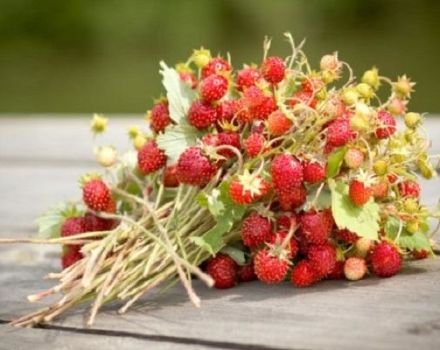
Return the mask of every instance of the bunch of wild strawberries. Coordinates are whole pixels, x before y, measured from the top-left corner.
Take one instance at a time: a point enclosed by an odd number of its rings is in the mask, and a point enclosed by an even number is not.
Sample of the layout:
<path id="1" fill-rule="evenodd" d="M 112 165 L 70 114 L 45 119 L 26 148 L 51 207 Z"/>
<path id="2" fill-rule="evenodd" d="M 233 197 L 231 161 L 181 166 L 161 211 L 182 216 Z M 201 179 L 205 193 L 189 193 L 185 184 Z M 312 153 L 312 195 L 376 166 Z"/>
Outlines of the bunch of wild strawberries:
<path id="1" fill-rule="evenodd" d="M 212 181 L 227 182 L 229 199 L 235 204 L 246 207 L 246 214 L 231 228 L 238 234 L 230 241 L 244 253 L 246 261 L 239 264 L 226 251 L 218 253 L 204 262 L 205 271 L 214 279 L 216 288 L 229 288 L 242 281 L 258 280 L 272 285 L 288 279 L 297 287 L 306 287 L 325 279 L 361 280 L 369 270 L 380 277 L 391 277 L 399 271 L 404 257 L 425 258 L 431 253 L 429 249 L 413 249 L 399 245 L 399 237 L 389 238 L 383 227 L 391 215 L 400 221 L 400 230 L 410 234 L 422 233 L 427 224 L 428 211 L 420 202 L 420 187 L 415 175 L 416 170 L 427 179 L 436 175 L 427 155 L 428 144 L 421 129 L 422 115 L 406 110 L 414 84 L 404 75 L 394 82 L 380 75 L 376 67 L 366 71 L 359 82 L 355 80 L 350 67 L 334 53 L 322 56 L 319 70 L 312 70 L 301 48 L 294 48 L 291 56 L 285 58 L 265 55 L 260 65 L 247 65 L 234 71 L 231 62 L 220 56 L 212 57 L 209 51 L 202 48 L 194 52 L 187 62 L 176 65 L 180 79 L 197 94 L 186 113 L 185 124 L 197 132 L 198 141 L 181 151 L 176 162 L 170 161 L 167 150 L 160 147 L 160 137 L 177 124 L 170 112 L 170 101 L 165 97 L 158 99 L 148 114 L 150 132 L 143 132 L 137 127 L 131 127 L 129 133 L 137 150 L 137 174 L 141 177 L 153 177 L 161 182 L 165 188 L 171 189 L 186 185 L 197 187 L 202 192 Z M 379 240 L 369 239 L 336 224 L 330 206 L 319 205 L 321 198 L 328 189 L 328 178 L 347 183 L 350 205 L 359 208 L 373 201 L 380 207 Z M 98 217 L 94 212 L 117 213 L 121 206 L 108 184 L 101 179 L 92 177 L 84 180 L 83 199 L 90 212 L 80 217 L 66 219 L 61 231 L 62 236 L 88 232 L 109 230 L 118 225 L 118 221 Z M 81 258 L 80 246 L 69 246 L 63 256 L 63 266 L 67 267 Z M 115 163 L 115 150 L 103 148 L 98 151 L 98 162 L 107 167 Z M 382 84 L 390 85 L 391 95 L 382 102 L 377 93 Z M 105 120 L 96 118 L 93 125 L 95 131 L 104 128 Z M 396 120 L 400 116 L 406 126 L 399 132 Z"/>

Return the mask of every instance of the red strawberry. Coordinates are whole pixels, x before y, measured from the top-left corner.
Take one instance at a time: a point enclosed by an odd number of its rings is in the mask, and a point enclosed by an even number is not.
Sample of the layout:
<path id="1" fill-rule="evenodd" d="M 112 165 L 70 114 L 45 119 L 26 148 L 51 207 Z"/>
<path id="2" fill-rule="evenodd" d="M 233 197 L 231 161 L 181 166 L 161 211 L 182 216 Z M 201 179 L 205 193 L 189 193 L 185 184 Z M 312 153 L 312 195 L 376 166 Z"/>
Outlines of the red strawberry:
<path id="1" fill-rule="evenodd" d="M 352 203 L 357 206 L 363 206 L 371 198 L 372 194 L 371 188 L 365 185 L 362 181 L 356 180 L 352 180 L 349 185 L 349 196 Z"/>
<path id="2" fill-rule="evenodd" d="M 198 147 L 190 147 L 181 154 L 178 160 L 176 167 L 176 175 L 179 182 L 181 183 L 199 186 L 203 186 L 207 184 L 215 174 L 218 168 L 213 164 L 210 161 L 207 157 L 203 155 L 201 149 Z"/>
<path id="3" fill-rule="evenodd" d="M 249 263 L 251 264 L 243 265 L 238 267 L 238 277 L 240 282 L 249 282 L 257 279 L 257 277 L 255 274 L 253 263 Z"/>
<path id="4" fill-rule="evenodd" d="M 288 99 L 288 105 L 292 108 L 299 103 L 302 103 L 312 108 L 315 108 L 318 102 L 316 98 L 315 99 L 312 92 L 303 91 L 299 91 L 295 93 L 294 93 L 292 97 Z"/>
<path id="5" fill-rule="evenodd" d="M 305 259 L 298 262 L 293 268 L 291 276 L 291 282 L 297 287 L 301 288 L 310 286 L 319 281 L 319 277 L 316 272 L 314 268 L 312 263 L 308 260 Z"/>
<path id="6" fill-rule="evenodd" d="M 81 260 L 83 256 L 81 252 L 80 253 L 81 246 L 75 245 L 71 245 L 73 246 L 68 246 L 62 256 L 62 268 L 65 269 L 74 264 L 78 261 Z"/>
<path id="7" fill-rule="evenodd" d="M 419 198 L 421 189 L 419 184 L 416 182 L 411 180 L 407 180 L 399 184 L 399 192 L 402 197 L 412 197 Z"/>
<path id="8" fill-rule="evenodd" d="M 184 82 L 188 84 L 192 89 L 195 89 L 197 87 L 198 83 L 197 78 L 193 73 L 189 72 L 179 72 L 180 79 Z"/>
<path id="9" fill-rule="evenodd" d="M 213 74 L 204 79 L 201 83 L 201 96 L 204 101 L 210 102 L 218 100 L 222 98 L 226 94 L 228 87 L 228 80 L 224 77 L 220 75 Z"/>
<path id="10" fill-rule="evenodd" d="M 268 236 L 267 243 L 274 245 L 275 244 L 281 245 L 284 241 L 288 234 L 288 232 L 284 230 L 282 230 L 275 233 L 270 233 Z M 293 236 L 290 240 L 289 244 L 286 248 L 288 252 L 288 258 L 291 259 L 295 258 L 298 253 L 299 250 L 298 243 Z"/>
<path id="11" fill-rule="evenodd" d="M 278 197 L 280 205 L 283 210 L 293 210 L 299 207 L 305 203 L 307 194 L 304 185 L 301 184 L 299 187 L 292 188 L 290 192 L 289 193 L 285 192 L 278 193 Z"/>
<path id="12" fill-rule="evenodd" d="M 252 67 L 245 67 L 237 72 L 237 76 L 236 80 L 237 88 L 240 91 L 244 91 L 245 89 L 255 85 L 257 81 L 261 78 L 261 74 L 260 73 L 256 68 Z"/>
<path id="13" fill-rule="evenodd" d="M 389 182 L 390 183 L 392 184 L 396 182 L 398 178 L 396 174 L 392 173 L 391 173 L 387 175 L 387 178 Z"/>
<path id="14" fill-rule="evenodd" d="M 202 77 L 203 79 L 209 76 L 214 74 L 225 73 L 230 72 L 232 69 L 230 65 L 224 58 L 220 57 L 217 57 L 210 60 L 207 65 L 205 65 L 202 69 Z"/>
<path id="15" fill-rule="evenodd" d="M 174 188 L 172 187 L 177 187 L 179 184 L 179 182 L 177 178 L 177 166 L 176 165 L 165 167 L 163 181 L 165 187 Z"/>
<path id="16" fill-rule="evenodd" d="M 260 105 L 264 102 L 266 97 L 261 89 L 256 86 L 251 86 L 245 90 L 243 96 L 243 100 L 247 107 L 251 108 L 256 107 Z"/>
<path id="17" fill-rule="evenodd" d="M 277 255 L 268 248 L 264 248 L 258 252 L 254 258 L 254 270 L 256 275 L 259 280 L 265 283 L 270 284 L 277 284 L 282 282 L 285 278 L 289 267 L 287 259 Z"/>
<path id="18" fill-rule="evenodd" d="M 111 194 L 110 190 L 106 184 L 100 179 L 92 179 L 84 184 L 82 191 L 83 191 L 83 200 L 87 207 L 95 211 L 106 211 L 110 206 L 112 202 Z"/>
<path id="19" fill-rule="evenodd" d="M 237 178 L 232 181 L 229 187 L 229 194 L 231 198 L 235 203 L 240 204 L 249 204 L 253 202 L 257 201 L 265 195 L 266 195 L 270 188 L 270 184 L 265 179 L 260 176 L 255 176 L 251 174 L 246 170 L 243 175 L 238 176 Z"/>
<path id="20" fill-rule="evenodd" d="M 328 279 L 342 279 L 345 277 L 344 272 L 344 262 L 342 261 L 337 261 L 334 268 L 333 269 L 327 276 Z"/>
<path id="21" fill-rule="evenodd" d="M 315 244 L 322 244 L 326 243 L 334 226 L 334 222 L 330 210 L 319 211 L 311 210 L 304 213 L 300 216 L 300 227 L 303 235 L 307 242 Z"/>
<path id="22" fill-rule="evenodd" d="M 278 195 L 283 194 L 290 194 L 293 190 L 297 189 L 301 186 L 303 179 L 303 167 L 298 159 L 291 155 L 286 153 L 277 155 L 273 158 L 272 162 L 271 171 L 272 179 L 274 186 L 275 190 Z"/>
<path id="23" fill-rule="evenodd" d="M 222 132 L 217 134 L 208 134 L 204 136 L 202 140 L 204 144 L 213 146 L 217 146 L 226 145 L 235 147 L 239 152 L 241 148 L 240 141 L 240 136 L 238 133 L 230 132 Z M 236 154 L 232 150 L 226 149 L 219 149 L 218 154 L 227 158 L 233 158 Z"/>
<path id="24" fill-rule="evenodd" d="M 244 142 L 244 147 L 248 155 L 252 158 L 256 156 L 262 152 L 264 148 L 265 139 L 264 136 L 259 133 L 253 132 Z"/>
<path id="25" fill-rule="evenodd" d="M 236 263 L 232 258 L 227 255 L 223 254 L 218 254 L 208 262 L 207 267 L 207 272 L 214 280 L 214 287 L 220 289 L 225 289 L 233 287 L 238 283 L 238 279 L 237 270 L 238 267 Z"/>
<path id="26" fill-rule="evenodd" d="M 396 274 L 400 270 L 401 264 L 401 258 L 396 248 L 388 242 L 382 241 L 374 247 L 369 257 L 370 258 L 371 266 L 372 271 L 379 277 L 390 277 Z"/>
<path id="27" fill-rule="evenodd" d="M 251 213 L 243 222 L 241 228 L 241 237 L 244 245 L 250 248 L 254 248 L 264 243 L 268 238 L 271 232 L 271 225 L 270 220 L 256 213 Z"/>
<path id="28" fill-rule="evenodd" d="M 152 173 L 156 171 L 165 166 L 166 162 L 166 156 L 164 152 L 159 148 L 154 140 L 150 140 L 145 143 L 138 152 L 138 166 L 141 172 L 145 175 Z"/>
<path id="29" fill-rule="evenodd" d="M 84 218 L 84 222 L 86 227 L 86 231 L 91 232 L 107 231 L 111 230 L 116 226 L 117 222 L 116 220 L 103 218 L 97 216 L 92 213 L 87 213 Z"/>
<path id="30" fill-rule="evenodd" d="M 302 89 L 304 92 L 313 93 L 319 90 L 325 85 L 321 78 L 317 77 L 310 77 L 307 79 L 302 80 L 301 85 Z"/>
<path id="31" fill-rule="evenodd" d="M 327 141 L 329 145 L 336 146 L 342 146 L 346 144 L 350 139 L 352 135 L 352 131 L 351 129 L 349 120 L 345 118 L 336 119 L 329 124 L 327 128 Z"/>
<path id="32" fill-rule="evenodd" d="M 326 177 L 326 167 L 319 163 L 319 162 L 314 161 L 305 162 L 303 166 L 303 170 L 304 180 L 305 182 L 314 183 L 318 183 L 324 181 Z"/>
<path id="33" fill-rule="evenodd" d="M 271 96 L 265 96 L 261 104 L 258 105 L 250 108 L 249 112 L 254 119 L 259 119 L 263 120 L 267 119 L 270 114 L 277 109 L 277 107 L 275 99 Z"/>
<path id="34" fill-rule="evenodd" d="M 317 245 L 312 245 L 309 247 L 307 256 L 309 260 L 312 264 L 316 272 L 320 277 L 324 277 L 331 273 L 335 267 L 336 261 L 336 250 L 334 246 L 328 243 Z"/>
<path id="35" fill-rule="evenodd" d="M 151 116 L 150 125 L 153 131 L 157 132 L 158 133 L 164 130 L 171 122 L 172 121 L 169 114 L 168 103 L 167 101 L 160 101 L 154 105 L 151 111 Z"/>
<path id="36" fill-rule="evenodd" d="M 341 230 L 336 230 L 335 235 L 336 238 L 341 241 L 345 243 L 351 244 L 356 242 L 359 238 L 359 237 L 357 234 L 346 229 L 339 229 Z"/>
<path id="37" fill-rule="evenodd" d="M 277 218 L 277 224 L 280 229 L 284 229 L 288 230 L 292 227 L 297 227 L 299 224 L 299 218 L 297 214 L 295 212 L 283 215 Z"/>
<path id="38" fill-rule="evenodd" d="M 375 130 L 376 136 L 377 138 L 382 139 L 387 138 L 391 135 L 396 131 L 396 121 L 394 117 L 389 113 L 383 110 L 382 110 L 377 113 L 379 127 Z"/>
<path id="39" fill-rule="evenodd" d="M 365 275 L 367 272 L 367 267 L 365 259 L 358 257 L 350 257 L 345 261 L 344 268 L 344 274 L 347 279 L 352 281 L 356 281 L 362 279 Z"/>
<path id="40" fill-rule="evenodd" d="M 372 194 L 374 197 L 375 198 L 381 200 L 381 199 L 385 199 L 388 195 L 389 190 L 388 185 L 388 183 L 384 181 L 381 181 L 377 183 L 373 185 L 372 184 L 371 191 L 372 189 Z"/>
<path id="41" fill-rule="evenodd" d="M 86 232 L 88 231 L 86 223 L 83 217 L 72 217 L 66 219 L 61 227 L 60 233 L 61 237 L 65 237 L 75 235 Z"/>
<path id="42" fill-rule="evenodd" d="M 262 74 L 265 80 L 272 84 L 276 84 L 280 82 L 284 79 L 286 67 L 282 58 L 275 56 L 270 57 L 266 58 L 261 67 Z"/>
<path id="43" fill-rule="evenodd" d="M 217 110 L 208 102 L 196 100 L 191 106 L 188 113 L 188 120 L 190 124 L 198 129 L 204 129 L 208 127 L 213 124 L 216 120 L 217 116 Z"/>
<path id="44" fill-rule="evenodd" d="M 280 110 L 276 110 L 269 115 L 267 122 L 267 126 L 270 133 L 271 134 L 275 136 L 279 136 L 284 134 L 289 131 L 293 124 L 291 120 L 282 112 Z"/>
<path id="45" fill-rule="evenodd" d="M 422 249 L 420 250 L 413 250 L 412 252 L 412 256 L 416 259 L 425 259 L 429 256 L 429 252 L 426 250 Z"/>
<path id="46" fill-rule="evenodd" d="M 238 110 L 240 106 L 238 100 L 226 100 L 217 106 L 217 120 L 220 122 L 225 122 L 225 121 L 229 122 L 231 121 Z"/>

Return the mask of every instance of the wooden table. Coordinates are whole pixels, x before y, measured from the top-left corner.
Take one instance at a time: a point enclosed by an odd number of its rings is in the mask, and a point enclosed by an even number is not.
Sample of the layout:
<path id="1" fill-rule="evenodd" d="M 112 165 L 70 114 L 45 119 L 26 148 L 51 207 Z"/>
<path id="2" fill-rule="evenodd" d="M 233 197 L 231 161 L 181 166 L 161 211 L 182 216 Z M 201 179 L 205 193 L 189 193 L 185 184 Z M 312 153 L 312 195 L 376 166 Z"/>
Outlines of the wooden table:
<path id="1" fill-rule="evenodd" d="M 248 283 L 226 291 L 209 289 L 202 285 L 196 285 L 202 300 L 202 309 L 195 309 L 188 301 L 185 293 L 179 286 L 160 298 L 145 298 L 141 304 L 124 316 L 116 315 L 116 306 L 109 305 L 103 311 L 92 328 L 84 328 L 85 309 L 74 310 L 50 325 L 32 329 L 16 329 L 7 325 L 9 320 L 42 305 L 29 305 L 24 297 L 51 285 L 40 278 L 48 272 L 59 269 L 59 247 L 13 245 L 0 247 L 0 349 L 171 349 L 372 349 L 440 349 L 440 259 L 435 259 L 416 262 L 406 265 L 402 273 L 392 279 L 379 279 L 370 277 L 359 282 L 327 281 L 303 290 L 292 288 L 288 283 L 276 286 L 265 286 L 259 283 Z M 33 219 L 51 204 L 70 198 L 77 198 L 80 194 L 77 179 L 83 172 L 96 168 L 91 151 L 92 143 L 88 130 L 89 120 L 70 115 L 55 119 L 50 116 L 31 116 L 19 118 L 4 116 L 0 120 L 0 237 L 22 237 L 31 235 L 35 229 Z M 102 139 L 102 144 L 110 142 L 123 149 L 129 147 L 125 135 L 126 125 L 143 123 L 141 115 L 124 118 L 111 117 L 109 133 Z M 439 180 L 424 183 L 423 200 L 432 206 L 440 196 Z M 427 131 L 434 137 L 433 152 L 440 152 L 440 122 L 431 117 L 427 124 Z"/>

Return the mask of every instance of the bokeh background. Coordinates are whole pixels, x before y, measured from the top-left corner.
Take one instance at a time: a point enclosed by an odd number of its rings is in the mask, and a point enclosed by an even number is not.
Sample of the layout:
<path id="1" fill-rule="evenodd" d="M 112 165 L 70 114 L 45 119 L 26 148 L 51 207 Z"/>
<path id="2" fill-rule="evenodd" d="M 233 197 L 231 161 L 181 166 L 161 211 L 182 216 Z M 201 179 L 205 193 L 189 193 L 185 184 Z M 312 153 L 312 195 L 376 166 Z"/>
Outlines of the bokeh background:
<path id="1" fill-rule="evenodd" d="M 440 81 L 440 1 L 436 0 L 245 0 L 194 0 L 190 1 L 146 0 L 0 0 L 0 113 L 39 113 L 144 112 L 161 90 L 157 62 L 162 59 L 171 64 L 186 59 L 193 49 L 203 45 L 215 53 L 231 52 L 234 66 L 238 67 L 245 61 L 260 62 L 263 36 L 268 35 L 274 38 L 273 53 L 288 54 L 289 48 L 284 42 L 282 33 L 289 30 L 298 41 L 307 37 L 306 51 L 315 65 L 322 54 L 338 50 L 341 58 L 350 62 L 358 74 L 374 65 L 378 66 L 383 74 L 394 77 L 405 72 L 418 83 L 411 107 L 418 111 L 440 112 L 438 88 Z"/>

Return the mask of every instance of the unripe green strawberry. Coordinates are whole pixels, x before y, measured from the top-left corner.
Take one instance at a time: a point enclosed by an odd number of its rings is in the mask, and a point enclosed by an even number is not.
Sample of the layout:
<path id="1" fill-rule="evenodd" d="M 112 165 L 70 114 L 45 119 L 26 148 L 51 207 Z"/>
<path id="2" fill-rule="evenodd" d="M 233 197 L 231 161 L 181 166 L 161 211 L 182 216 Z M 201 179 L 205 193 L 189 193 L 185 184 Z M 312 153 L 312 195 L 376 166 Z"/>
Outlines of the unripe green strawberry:
<path id="1" fill-rule="evenodd" d="M 410 97 L 412 91 L 413 93 L 413 87 L 416 83 L 411 82 L 409 78 L 406 77 L 406 75 L 402 75 L 404 76 L 399 77 L 397 82 L 393 83 L 393 90 L 398 96 L 403 98 Z"/>
<path id="2" fill-rule="evenodd" d="M 356 114 L 350 120 L 350 126 L 354 131 L 363 132 L 367 132 L 369 128 L 369 124 L 368 117 Z"/>
<path id="3" fill-rule="evenodd" d="M 409 128 L 413 128 L 417 127 L 420 122 L 421 118 L 420 114 L 418 113 L 410 112 L 406 114 L 404 118 L 405 125 Z"/>
<path id="4" fill-rule="evenodd" d="M 357 92 L 355 88 L 346 88 L 342 93 L 342 99 L 346 105 L 353 105 L 357 102 L 358 102 L 359 97 L 359 93 Z"/>
<path id="5" fill-rule="evenodd" d="M 381 159 L 377 160 L 376 160 L 373 165 L 373 169 L 376 175 L 381 176 L 385 175 L 387 171 L 388 165 L 388 164 L 385 160 Z"/>
<path id="6" fill-rule="evenodd" d="M 406 223 L 406 229 L 408 232 L 413 234 L 419 231 L 420 226 L 418 221 L 414 220 Z"/>
<path id="7" fill-rule="evenodd" d="M 377 90 L 380 85 L 378 68 L 374 67 L 372 69 L 365 71 L 362 77 L 361 81 L 373 87 L 373 89 Z"/>
<path id="8" fill-rule="evenodd" d="M 363 98 L 367 100 L 371 99 L 374 96 L 374 92 L 372 88 L 369 84 L 363 83 L 361 83 L 356 86 L 356 90 L 362 98 Z"/>
<path id="9" fill-rule="evenodd" d="M 403 207 L 406 212 L 411 213 L 411 214 L 416 212 L 419 210 L 419 206 L 418 201 L 414 198 L 411 197 L 404 200 Z"/>
<path id="10" fill-rule="evenodd" d="M 370 251 L 373 246 L 373 242 L 369 239 L 365 238 L 359 238 L 355 243 L 355 255 L 361 257 L 366 257 Z"/>

